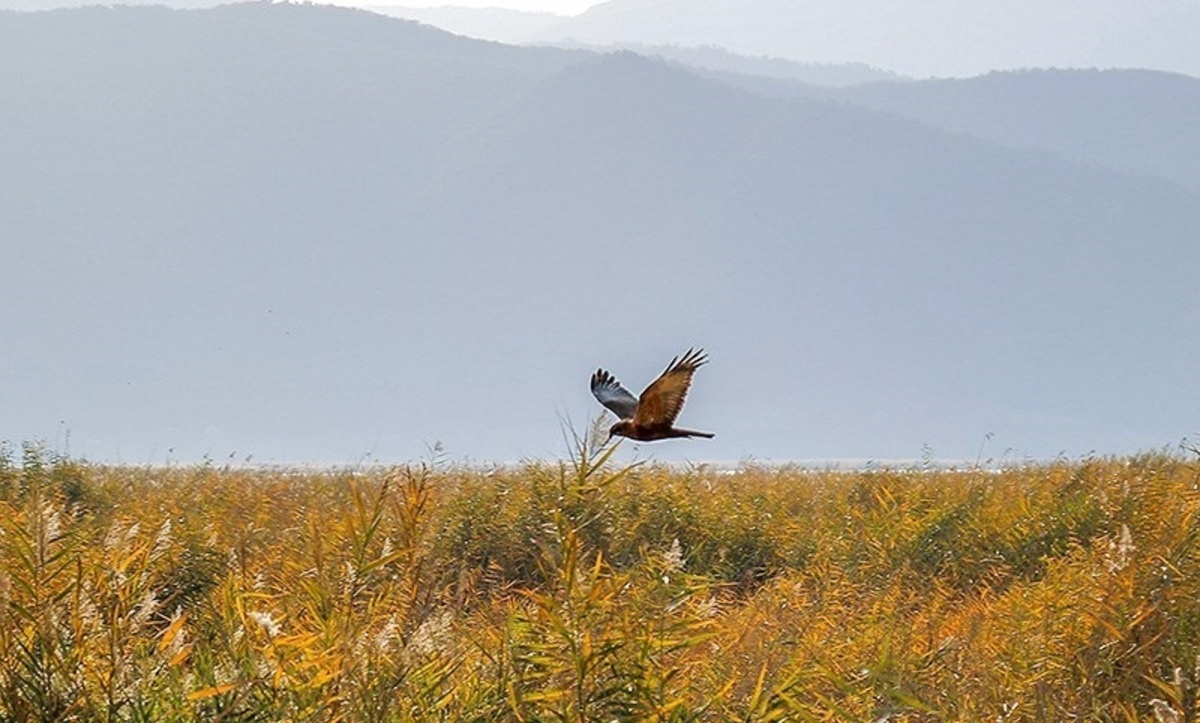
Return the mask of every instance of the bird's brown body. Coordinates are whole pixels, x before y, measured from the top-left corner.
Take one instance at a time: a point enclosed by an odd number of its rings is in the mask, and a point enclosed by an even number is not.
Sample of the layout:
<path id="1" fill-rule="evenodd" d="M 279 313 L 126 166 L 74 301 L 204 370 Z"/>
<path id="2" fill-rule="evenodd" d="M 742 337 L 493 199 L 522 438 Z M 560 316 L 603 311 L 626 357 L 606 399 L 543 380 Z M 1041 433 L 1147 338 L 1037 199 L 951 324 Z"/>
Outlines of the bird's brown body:
<path id="1" fill-rule="evenodd" d="M 636 425 L 630 420 L 620 420 L 609 429 L 609 436 L 622 436 L 639 441 L 653 441 L 671 438 L 688 438 L 693 437 L 712 438 L 716 435 L 712 433 L 696 431 L 660 425 Z"/>
<path id="2" fill-rule="evenodd" d="M 674 423 L 682 408 L 694 374 L 708 360 L 703 350 L 690 349 L 683 356 L 674 358 L 664 372 L 636 398 L 605 370 L 599 368 L 591 377 L 591 389 L 598 401 L 621 418 L 609 430 L 610 437 L 622 436 L 639 441 L 652 441 L 671 438 L 714 437 L 712 433 L 676 428 Z"/>

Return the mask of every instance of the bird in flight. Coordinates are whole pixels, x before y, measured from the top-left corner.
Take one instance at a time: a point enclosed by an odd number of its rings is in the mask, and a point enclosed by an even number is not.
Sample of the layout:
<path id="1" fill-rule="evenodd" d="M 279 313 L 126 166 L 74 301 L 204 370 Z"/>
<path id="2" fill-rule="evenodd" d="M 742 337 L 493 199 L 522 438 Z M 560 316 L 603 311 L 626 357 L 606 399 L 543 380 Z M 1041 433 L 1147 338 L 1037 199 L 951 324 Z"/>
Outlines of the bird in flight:
<path id="1" fill-rule="evenodd" d="M 664 372 L 636 398 L 614 377 L 603 369 L 598 369 L 591 377 L 591 391 L 598 401 L 621 418 L 609 429 L 609 437 L 622 436 L 641 441 L 651 441 L 669 438 L 686 437 L 712 438 L 715 434 L 678 428 L 673 425 L 685 401 L 693 376 L 698 368 L 708 361 L 704 349 L 689 349 L 683 356 L 673 359 Z"/>

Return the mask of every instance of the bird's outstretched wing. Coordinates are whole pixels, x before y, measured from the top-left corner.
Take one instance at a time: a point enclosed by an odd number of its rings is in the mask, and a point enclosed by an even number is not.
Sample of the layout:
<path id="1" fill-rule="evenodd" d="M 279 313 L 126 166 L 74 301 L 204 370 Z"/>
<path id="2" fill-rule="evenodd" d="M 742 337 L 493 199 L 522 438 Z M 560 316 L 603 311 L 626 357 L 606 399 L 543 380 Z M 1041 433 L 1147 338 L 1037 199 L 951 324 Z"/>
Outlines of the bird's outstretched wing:
<path id="1" fill-rule="evenodd" d="M 599 369 L 592 375 L 590 384 L 592 393 L 601 404 L 613 412 L 621 419 L 632 419 L 638 409 L 638 401 L 618 380 L 605 370 Z"/>
<path id="2" fill-rule="evenodd" d="M 672 425 L 684 403 L 695 371 L 708 361 L 703 349 L 690 349 L 681 357 L 676 357 L 659 377 L 643 391 L 637 405 L 634 425 L 641 426 Z"/>

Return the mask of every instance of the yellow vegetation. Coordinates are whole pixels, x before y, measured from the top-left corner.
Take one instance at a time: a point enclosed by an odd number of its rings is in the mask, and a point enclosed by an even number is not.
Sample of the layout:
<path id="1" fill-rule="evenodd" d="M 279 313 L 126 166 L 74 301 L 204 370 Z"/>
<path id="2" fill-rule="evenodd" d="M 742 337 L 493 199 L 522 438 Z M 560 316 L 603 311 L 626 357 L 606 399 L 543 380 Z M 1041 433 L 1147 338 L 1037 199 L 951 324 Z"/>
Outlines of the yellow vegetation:
<path id="1" fill-rule="evenodd" d="M 1009 470 L 817 472 L 747 466 L 734 472 L 613 465 L 608 455 L 582 445 L 572 460 L 491 469 L 418 466 L 318 472 L 101 466 L 57 458 L 33 446 L 0 454 L 0 720 L 296 720 L 398 721 L 825 720 L 868 721 L 1195 720 L 1200 644 L 1200 472 L 1193 454 L 1163 454 L 1021 466 Z"/>

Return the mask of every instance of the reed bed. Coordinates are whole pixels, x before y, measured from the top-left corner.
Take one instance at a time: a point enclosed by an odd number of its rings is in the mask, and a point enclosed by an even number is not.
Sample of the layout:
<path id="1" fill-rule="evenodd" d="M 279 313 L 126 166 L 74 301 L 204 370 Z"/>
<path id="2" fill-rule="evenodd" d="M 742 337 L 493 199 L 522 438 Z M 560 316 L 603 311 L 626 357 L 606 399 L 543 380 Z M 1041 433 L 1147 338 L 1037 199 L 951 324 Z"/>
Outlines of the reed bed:
<path id="1" fill-rule="evenodd" d="M 570 459 L 489 469 L 433 464 L 310 472 L 197 467 L 111 467 L 58 457 L 35 445 L 0 450 L 0 720 L 744 721 L 1194 721 L 1200 669 L 1200 465 L 1192 451 L 1030 464 L 1002 470 L 814 472 L 749 466 L 733 471 L 614 465 L 608 451 L 580 443 Z"/>

